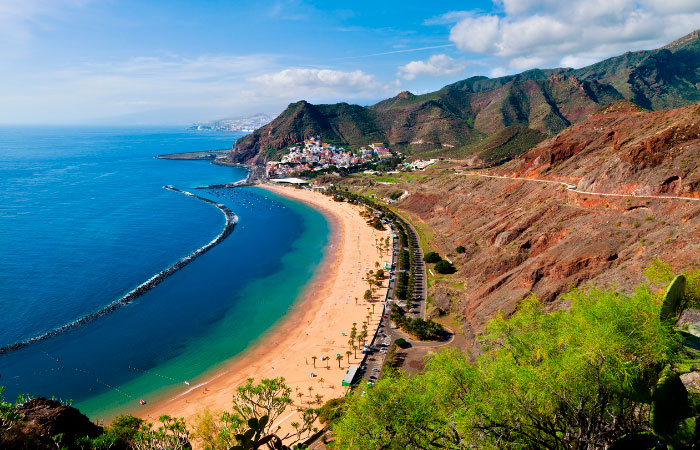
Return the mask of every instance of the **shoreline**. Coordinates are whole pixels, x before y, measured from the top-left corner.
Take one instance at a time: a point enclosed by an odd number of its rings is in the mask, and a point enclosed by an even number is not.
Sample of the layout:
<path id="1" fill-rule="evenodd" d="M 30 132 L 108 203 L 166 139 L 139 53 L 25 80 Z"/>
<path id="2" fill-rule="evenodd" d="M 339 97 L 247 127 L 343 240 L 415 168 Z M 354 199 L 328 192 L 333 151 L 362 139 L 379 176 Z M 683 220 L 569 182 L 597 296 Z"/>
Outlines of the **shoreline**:
<path id="1" fill-rule="evenodd" d="M 223 229 L 214 239 L 183 257 L 140 284 L 118 299 L 113 301 L 100 309 L 59 327 L 27 339 L 0 347 L 0 355 L 18 350 L 34 343 L 52 338 L 69 330 L 98 319 L 103 316 L 120 308 L 154 288 L 164 280 L 178 271 L 220 243 L 232 233 L 239 219 L 228 207 L 213 201 L 170 186 L 163 186 L 164 189 L 183 194 L 212 205 L 224 214 L 226 221 Z"/>
<path id="2" fill-rule="evenodd" d="M 202 375 L 193 386 L 158 399 L 134 411 L 136 415 L 154 421 L 161 414 L 184 417 L 190 426 L 194 426 L 197 416 L 207 409 L 217 414 L 230 408 L 235 388 L 252 376 L 258 382 L 263 378 L 284 377 L 295 394 L 308 392 L 299 402 L 311 401 L 310 386 L 315 394 L 321 394 L 325 400 L 343 395 L 345 388 L 340 385 L 348 366 L 348 336 L 353 323 L 358 323 L 358 329 L 371 311 L 366 301 L 360 300 L 356 303 L 351 297 L 361 298 L 366 286 L 361 279 L 374 262 L 385 258 L 378 254 L 373 237 L 388 235 L 387 231 L 378 231 L 371 228 L 359 214 L 359 208 L 345 203 L 338 203 L 322 194 L 282 187 L 264 185 L 259 187 L 307 205 L 322 213 L 329 223 L 330 237 L 324 255 L 313 276 L 285 315 L 245 350 L 211 371 Z M 370 320 L 370 330 L 376 326 L 382 309 L 378 307 Z M 354 354 L 349 357 L 349 364 L 359 364 L 363 355 L 359 351 L 356 359 Z M 386 280 L 378 294 L 380 298 L 386 291 Z M 321 361 L 320 356 L 329 356 L 331 361 Z M 343 358 L 339 365 L 336 354 L 341 354 Z M 312 356 L 320 357 L 314 363 Z M 295 405 L 298 399 L 293 394 Z"/>

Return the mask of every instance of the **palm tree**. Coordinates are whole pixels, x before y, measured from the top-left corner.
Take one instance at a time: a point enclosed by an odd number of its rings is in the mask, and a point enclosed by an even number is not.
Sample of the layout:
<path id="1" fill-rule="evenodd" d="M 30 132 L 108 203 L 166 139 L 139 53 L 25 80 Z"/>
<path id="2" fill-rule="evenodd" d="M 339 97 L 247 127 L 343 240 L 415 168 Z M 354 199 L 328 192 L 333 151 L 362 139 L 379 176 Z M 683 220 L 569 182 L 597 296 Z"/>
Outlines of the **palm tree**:
<path id="1" fill-rule="evenodd" d="M 299 391 L 297 394 L 298 398 L 299 396 L 300 402 L 301 404 L 301 400 L 304 394 L 302 393 L 304 392 Z"/>
<path id="2" fill-rule="evenodd" d="M 341 367 L 341 362 L 343 358 L 343 356 L 339 354 L 336 357 L 337 360 L 339 365 L 339 370 Z"/>
<path id="3" fill-rule="evenodd" d="M 325 357 L 327 364 L 327 369 L 331 368 L 329 366 L 330 357 L 329 356 L 325 356 Z"/>
<path id="4" fill-rule="evenodd" d="M 354 345 L 353 344 L 352 348 L 354 352 L 355 356 L 356 360 L 357 359 L 357 355 L 356 352 L 358 348 L 358 346 Z M 359 341 L 358 342 L 359 344 Z"/>
<path id="5" fill-rule="evenodd" d="M 325 381 L 323 377 L 321 377 L 320 379 L 319 377 L 319 382 L 323 388 L 323 385 L 324 381 Z"/>
<path id="6" fill-rule="evenodd" d="M 375 261 L 374 265 L 376 266 L 374 267 L 378 269 L 380 267 L 380 263 L 377 261 Z"/>
<path id="7" fill-rule="evenodd" d="M 349 351 L 344 352 L 346 353 L 346 356 L 349 364 L 349 359 L 352 354 L 352 352 L 348 350 Z"/>
<path id="8" fill-rule="evenodd" d="M 309 386 L 308 388 L 310 398 L 311 396 L 311 392 L 314 390 L 312 386 Z"/>
<path id="9" fill-rule="evenodd" d="M 356 306 L 358 303 L 358 297 L 355 297 Z"/>
<path id="10" fill-rule="evenodd" d="M 315 365 L 317 358 L 317 356 L 312 356 L 313 364 L 314 368 L 316 367 Z"/>
<path id="11" fill-rule="evenodd" d="M 374 314 L 376 304 L 374 303 L 371 304 L 372 308 L 372 314 Z"/>
<path id="12" fill-rule="evenodd" d="M 316 404 L 320 406 L 321 405 L 323 401 L 323 397 L 319 394 L 316 394 L 315 398 L 316 400 Z"/>

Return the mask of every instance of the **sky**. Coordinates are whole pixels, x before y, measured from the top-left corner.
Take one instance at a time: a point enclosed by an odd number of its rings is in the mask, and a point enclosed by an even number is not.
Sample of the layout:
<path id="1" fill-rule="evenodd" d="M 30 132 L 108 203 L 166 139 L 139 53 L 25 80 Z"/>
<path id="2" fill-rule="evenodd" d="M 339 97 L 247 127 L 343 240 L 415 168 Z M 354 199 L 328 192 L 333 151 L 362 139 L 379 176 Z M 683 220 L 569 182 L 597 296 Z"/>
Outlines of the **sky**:
<path id="1" fill-rule="evenodd" d="M 264 113 L 277 115 L 291 102 L 304 99 L 313 103 L 345 102 L 369 105 L 405 90 L 418 94 L 476 75 L 495 77 L 535 68 L 580 67 L 629 51 L 660 47 L 700 27 L 700 0 L 557 0 L 393 1 L 269 0 L 265 1 L 213 0 L 0 0 L 0 124 L 93 125 L 183 124 Z"/>

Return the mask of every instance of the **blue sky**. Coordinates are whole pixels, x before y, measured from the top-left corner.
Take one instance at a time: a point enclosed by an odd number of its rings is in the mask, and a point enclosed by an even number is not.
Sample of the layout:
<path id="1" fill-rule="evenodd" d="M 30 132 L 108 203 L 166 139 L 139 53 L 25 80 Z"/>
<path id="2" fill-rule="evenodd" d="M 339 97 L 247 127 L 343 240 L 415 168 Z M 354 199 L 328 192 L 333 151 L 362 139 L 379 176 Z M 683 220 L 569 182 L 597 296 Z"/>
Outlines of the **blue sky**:
<path id="1" fill-rule="evenodd" d="M 291 101 L 373 103 L 407 89 L 415 93 L 427 92 L 473 75 L 499 76 L 537 67 L 579 67 L 630 50 L 656 48 L 700 27 L 700 3 L 696 0 L 588 0 L 582 3 L 557 0 L 420 1 L 365 1 L 343 2 L 295 0 L 267 1 L 238 1 L 0 0 L 0 124 L 181 124 L 262 112 L 277 114 Z"/>

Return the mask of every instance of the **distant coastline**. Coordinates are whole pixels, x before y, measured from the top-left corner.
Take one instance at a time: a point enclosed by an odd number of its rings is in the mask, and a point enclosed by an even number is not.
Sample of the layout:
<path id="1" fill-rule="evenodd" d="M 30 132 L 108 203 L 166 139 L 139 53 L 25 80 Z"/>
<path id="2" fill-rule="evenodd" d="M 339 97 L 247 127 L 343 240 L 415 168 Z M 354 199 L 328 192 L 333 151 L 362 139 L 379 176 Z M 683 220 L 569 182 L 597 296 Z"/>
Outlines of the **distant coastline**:
<path id="1" fill-rule="evenodd" d="M 114 311 L 123 306 L 152 289 L 168 277 L 184 267 L 221 242 L 231 233 L 237 224 L 238 218 L 229 208 L 213 201 L 170 186 L 163 186 L 163 188 L 189 196 L 217 207 L 224 215 L 226 219 L 225 226 L 218 236 L 208 243 L 189 254 L 147 280 L 120 298 L 101 309 L 62 326 L 34 337 L 1 347 L 0 348 L 0 355 L 21 349 L 33 343 L 51 338 L 71 329 L 95 320 L 110 312 Z"/>

